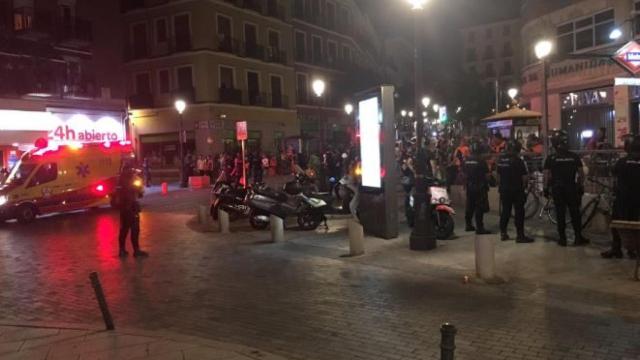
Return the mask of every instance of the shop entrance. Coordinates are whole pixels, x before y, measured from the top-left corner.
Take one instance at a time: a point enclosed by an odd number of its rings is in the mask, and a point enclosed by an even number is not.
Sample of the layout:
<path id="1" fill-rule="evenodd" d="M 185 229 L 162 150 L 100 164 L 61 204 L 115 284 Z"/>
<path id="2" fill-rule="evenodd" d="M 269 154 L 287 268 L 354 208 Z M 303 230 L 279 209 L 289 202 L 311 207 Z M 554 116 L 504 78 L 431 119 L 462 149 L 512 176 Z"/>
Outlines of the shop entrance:
<path id="1" fill-rule="evenodd" d="M 607 140 L 610 144 L 614 144 L 615 130 L 614 126 L 615 122 L 615 115 L 613 101 L 613 88 L 601 88 L 565 94 L 562 95 L 562 128 L 568 132 L 570 136 L 570 147 L 573 149 L 581 149 L 596 135 L 599 128 L 605 128 L 607 133 Z"/>

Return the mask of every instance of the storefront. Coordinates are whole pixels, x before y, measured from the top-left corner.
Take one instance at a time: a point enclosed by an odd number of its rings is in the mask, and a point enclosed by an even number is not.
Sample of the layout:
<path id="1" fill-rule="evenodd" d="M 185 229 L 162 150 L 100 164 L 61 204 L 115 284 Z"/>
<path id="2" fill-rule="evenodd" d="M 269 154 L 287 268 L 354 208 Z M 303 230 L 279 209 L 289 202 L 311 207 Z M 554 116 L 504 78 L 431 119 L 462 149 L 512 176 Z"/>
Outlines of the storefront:
<path id="1" fill-rule="evenodd" d="M 30 149 L 37 138 L 47 138 L 49 142 L 62 143 L 88 143 L 112 141 L 123 141 L 127 139 L 126 121 L 125 113 L 121 112 L 62 108 L 46 108 L 46 111 L 33 111 L 0 109 L 0 150 L 3 167 L 10 168 L 18 160 L 21 153 Z"/>
<path id="2" fill-rule="evenodd" d="M 484 119 L 488 132 L 492 134 L 499 133 L 506 139 L 517 139 L 524 142 L 531 134 L 539 136 L 540 130 L 540 123 L 541 113 L 530 111 L 515 107 L 507 111 L 499 113 Z"/>
<path id="3" fill-rule="evenodd" d="M 586 143 L 590 141 L 592 137 L 597 136 L 598 129 L 602 128 L 606 129 L 607 141 L 612 144 L 615 142 L 615 121 L 614 96 L 613 87 L 598 88 L 561 94 L 562 103 L 561 108 L 561 118 L 562 128 L 566 130 L 570 135 L 570 146 L 575 149 L 580 149 L 585 147 Z"/>

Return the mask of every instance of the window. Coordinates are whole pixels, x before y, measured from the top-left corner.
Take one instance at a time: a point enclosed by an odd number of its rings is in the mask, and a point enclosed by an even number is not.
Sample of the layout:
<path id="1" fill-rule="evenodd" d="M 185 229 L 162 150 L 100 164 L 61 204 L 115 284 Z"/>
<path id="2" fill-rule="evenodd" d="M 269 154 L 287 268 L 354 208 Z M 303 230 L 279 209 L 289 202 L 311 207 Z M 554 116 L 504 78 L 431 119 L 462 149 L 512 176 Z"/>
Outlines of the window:
<path id="1" fill-rule="evenodd" d="M 332 30 L 336 28 L 336 7 L 335 3 L 329 2 L 327 2 L 326 7 L 327 14 L 326 15 L 328 28 Z"/>
<path id="2" fill-rule="evenodd" d="M 322 49 L 322 40 L 321 38 L 316 36 L 312 36 L 312 54 L 314 62 L 320 62 L 322 58 L 323 54 Z"/>
<path id="3" fill-rule="evenodd" d="M 260 95 L 260 88 L 259 73 L 251 71 L 247 71 L 247 87 L 249 103 L 251 105 L 259 105 Z"/>
<path id="4" fill-rule="evenodd" d="M 506 36 L 510 36 L 511 34 L 511 25 L 507 24 L 503 26 L 503 35 Z"/>
<path id="5" fill-rule="evenodd" d="M 167 25 L 167 20 L 163 18 L 155 20 L 155 26 L 156 42 L 159 43 L 163 43 L 167 41 L 168 40 Z"/>
<path id="6" fill-rule="evenodd" d="M 614 41 L 608 36 L 615 27 L 614 10 L 610 9 L 596 14 L 592 16 L 561 25 L 557 27 L 557 40 L 558 52 L 563 55 L 597 46 L 604 45 Z"/>
<path id="7" fill-rule="evenodd" d="M 170 75 L 169 70 L 160 70 L 158 73 L 158 89 L 160 94 L 165 94 L 169 93 L 171 88 L 170 85 Z"/>
<path id="8" fill-rule="evenodd" d="M 280 108 L 283 107 L 282 84 L 282 79 L 280 76 L 270 75 L 271 98 L 271 102 L 272 107 Z"/>
<path id="9" fill-rule="evenodd" d="M 190 66 L 184 66 L 176 69 L 177 85 L 179 90 L 192 90 L 193 86 L 192 67 Z"/>
<path id="10" fill-rule="evenodd" d="M 296 31 L 295 36 L 295 45 L 296 57 L 296 61 L 300 61 L 304 62 L 306 59 L 306 34 L 302 32 Z"/>
<path id="11" fill-rule="evenodd" d="M 503 46 L 502 58 L 503 57 L 509 57 L 513 56 L 513 50 L 510 42 L 505 42 Z"/>
<path id="12" fill-rule="evenodd" d="M 342 50 L 342 55 L 343 59 L 347 62 L 351 62 L 351 50 L 349 46 L 347 45 L 343 45 Z"/>
<path id="13" fill-rule="evenodd" d="M 468 62 L 471 62 L 476 61 L 477 58 L 476 49 L 472 48 L 468 48 L 467 51 L 466 58 Z"/>
<path id="14" fill-rule="evenodd" d="M 298 18 L 303 18 L 304 16 L 304 2 L 302 1 L 294 1 L 294 16 Z"/>
<path id="15" fill-rule="evenodd" d="M 222 89 L 231 89 L 235 88 L 234 69 L 230 67 L 222 66 L 220 66 L 219 75 L 219 87 Z"/>
<path id="16" fill-rule="evenodd" d="M 329 59 L 328 60 L 333 63 L 336 62 L 337 58 L 337 45 L 336 43 L 332 41 L 328 41 L 327 44 L 327 54 Z"/>
<path id="17" fill-rule="evenodd" d="M 276 31 L 270 30 L 269 29 L 268 36 L 268 43 L 269 47 L 275 50 L 279 50 L 280 48 L 280 33 Z"/>
<path id="18" fill-rule="evenodd" d="M 175 46 L 176 50 L 181 51 L 191 50 L 191 39 L 190 18 L 189 14 L 183 14 L 181 15 L 176 15 L 174 18 L 174 28 Z"/>
<path id="19" fill-rule="evenodd" d="M 492 28 L 487 28 L 485 31 L 485 35 L 486 39 L 491 39 L 493 35 L 493 31 Z"/>
<path id="20" fill-rule="evenodd" d="M 56 163 L 46 163 L 41 165 L 41 166 L 37 171 L 29 183 L 28 187 L 31 187 L 45 184 L 56 180 L 58 175 L 58 169 Z"/>
<path id="21" fill-rule="evenodd" d="M 300 103 L 307 103 L 308 95 L 308 89 L 307 76 L 304 74 L 297 74 L 296 83 L 297 97 L 297 101 Z"/>
<path id="22" fill-rule="evenodd" d="M 503 62 L 502 75 L 509 76 L 513 74 L 513 71 L 511 61 L 507 61 L 509 60 Z"/>
<path id="23" fill-rule="evenodd" d="M 140 73 L 135 75 L 135 93 L 139 95 L 146 95 L 151 93 L 150 78 L 149 74 L 147 73 Z"/>
<path id="24" fill-rule="evenodd" d="M 132 43 L 132 52 L 135 58 L 140 58 L 148 56 L 147 31 L 147 27 L 145 23 L 139 23 L 132 26 L 132 38 L 131 36 Z"/>
<path id="25" fill-rule="evenodd" d="M 232 45 L 232 26 L 230 18 L 222 15 L 217 15 L 217 26 L 218 48 L 220 51 L 231 52 L 233 48 Z"/>
<path id="26" fill-rule="evenodd" d="M 33 7 L 20 7 L 18 8 L 14 8 L 13 13 L 13 27 L 15 31 L 20 31 L 24 30 L 31 29 L 33 25 Z"/>
<path id="27" fill-rule="evenodd" d="M 311 8 L 312 16 L 316 18 L 320 17 L 321 15 L 320 11 L 321 7 L 320 4 L 320 0 L 311 0 Z"/>
<path id="28" fill-rule="evenodd" d="M 467 37 L 468 37 L 468 41 L 471 42 L 475 41 L 475 32 L 473 31 L 469 31 Z"/>
<path id="29" fill-rule="evenodd" d="M 494 50 L 493 46 L 489 45 L 487 46 L 486 47 L 484 53 L 484 58 L 482 59 L 493 59 L 495 56 Z"/>
<path id="30" fill-rule="evenodd" d="M 493 63 L 487 63 L 485 66 L 485 76 L 488 77 L 495 77 L 496 73 L 495 74 L 495 69 Z"/>

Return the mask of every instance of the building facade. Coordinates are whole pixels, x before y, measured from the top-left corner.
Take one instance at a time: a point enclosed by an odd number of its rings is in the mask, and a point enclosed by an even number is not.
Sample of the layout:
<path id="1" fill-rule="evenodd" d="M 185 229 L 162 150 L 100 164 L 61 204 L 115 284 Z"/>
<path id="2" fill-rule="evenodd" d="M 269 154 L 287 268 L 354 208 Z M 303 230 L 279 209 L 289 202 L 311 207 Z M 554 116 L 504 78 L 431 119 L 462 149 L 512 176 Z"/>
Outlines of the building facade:
<path id="1" fill-rule="evenodd" d="M 464 44 L 463 67 L 467 73 L 477 74 L 483 83 L 494 86 L 497 80 L 502 90 L 518 85 L 521 62 L 520 33 L 520 19 L 511 19 L 502 21 L 479 25 L 462 29 L 462 35 Z"/>
<path id="2" fill-rule="evenodd" d="M 365 22 L 353 1 L 225 0 L 131 0 L 124 2 L 123 10 L 126 33 L 125 73 L 136 140 L 143 156 L 153 157 L 163 166 L 173 166 L 177 160 L 179 117 L 173 106 L 175 99 L 183 99 L 189 104 L 182 118 L 186 134 L 188 151 L 200 154 L 210 154 L 237 149 L 235 127 L 237 121 L 247 121 L 249 137 L 248 148 L 273 153 L 294 145 L 299 150 L 318 150 L 328 143 L 347 139 L 347 127 L 353 121 L 344 114 L 344 105 L 353 90 L 358 88 L 359 69 L 374 69 L 373 57 L 364 52 L 356 38 L 368 39 L 373 32 L 357 31 Z M 316 78 L 325 81 L 327 91 L 317 98 L 310 85 Z M 307 149 L 298 148 L 304 143 Z"/>
<path id="3" fill-rule="evenodd" d="M 120 63 L 118 39 L 111 38 L 119 32 L 109 25 L 119 20 L 118 4 L 103 2 L 96 4 L 87 0 L 0 0 L 0 158 L 3 167 L 10 167 L 17 161 L 21 152 L 29 148 L 40 137 L 59 142 L 91 142 L 111 140 L 126 140 L 127 132 L 124 90 L 119 79 L 108 72 Z"/>
<path id="4" fill-rule="evenodd" d="M 564 128 L 570 133 L 572 148 L 580 148 L 602 127 L 606 128 L 609 141 L 617 146 L 622 146 L 621 137 L 630 132 L 637 133 L 640 125 L 639 111 L 640 101 L 640 89 L 630 73 L 612 59 L 613 55 L 631 40 L 638 40 L 640 33 L 639 24 L 640 0 L 585 0 L 581 1 L 526 1 L 523 6 L 524 25 L 521 31 L 525 64 L 522 73 L 523 102 L 529 104 L 533 110 L 541 110 L 542 68 L 534 53 L 534 44 L 541 39 L 551 39 L 555 47 L 549 60 L 548 80 L 549 128 Z M 617 28 L 622 29 L 622 36 L 615 40 L 610 37 L 611 31 Z"/>

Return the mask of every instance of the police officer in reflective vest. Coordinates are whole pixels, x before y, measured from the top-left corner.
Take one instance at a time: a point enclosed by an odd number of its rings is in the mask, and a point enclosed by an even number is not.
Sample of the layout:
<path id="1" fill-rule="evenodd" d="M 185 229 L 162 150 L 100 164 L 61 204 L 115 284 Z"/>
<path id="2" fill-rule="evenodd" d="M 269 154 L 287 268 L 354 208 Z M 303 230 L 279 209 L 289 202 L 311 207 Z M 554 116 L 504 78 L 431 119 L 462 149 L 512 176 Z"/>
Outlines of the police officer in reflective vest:
<path id="1" fill-rule="evenodd" d="M 489 211 L 488 197 L 489 185 L 488 180 L 490 173 L 487 163 L 482 157 L 482 144 L 478 141 L 474 139 L 471 143 L 471 154 L 464 162 L 463 168 L 466 176 L 466 210 L 465 214 L 466 226 L 466 231 L 470 232 L 474 231 L 478 234 L 491 234 L 484 228 L 483 217 L 484 213 Z M 475 228 L 473 225 L 472 220 L 475 216 Z"/>
<path id="2" fill-rule="evenodd" d="M 146 257 L 149 255 L 140 249 L 139 244 L 140 222 L 139 224 L 140 205 L 137 199 L 139 191 L 134 185 L 134 170 L 131 165 L 125 163 L 120 176 L 119 181 L 118 197 L 120 201 L 120 219 L 119 244 L 119 257 L 126 257 L 128 254 L 126 250 L 126 237 L 131 232 L 131 242 L 135 257 Z"/>
<path id="3" fill-rule="evenodd" d="M 555 154 L 548 156 L 544 163 L 545 185 L 545 196 L 552 195 L 555 206 L 557 221 L 557 228 L 559 235 L 558 245 L 563 246 L 567 246 L 567 240 L 565 231 L 566 227 L 566 211 L 568 208 L 571 218 L 572 225 L 575 235 L 575 239 L 574 246 L 586 245 L 589 241 L 582 236 L 581 219 L 579 206 L 583 191 L 584 172 L 582 162 L 579 156 L 569 150 L 569 141 L 566 131 L 560 130 L 554 130 L 551 138 L 552 144 L 555 150 Z"/>
<path id="4" fill-rule="evenodd" d="M 516 140 L 510 140 L 507 145 L 506 152 L 499 157 L 497 165 L 497 170 L 499 178 L 499 188 L 501 205 L 500 224 L 501 237 L 502 241 L 510 240 L 507 230 L 508 223 L 511 216 L 512 207 L 515 211 L 515 223 L 517 231 L 517 237 L 516 242 L 521 243 L 530 243 L 534 241 L 532 238 L 525 236 L 524 227 L 524 207 L 526 199 L 525 190 L 525 185 L 528 181 L 528 172 L 525 164 L 519 155 L 522 149 L 522 145 Z"/>
<path id="5" fill-rule="evenodd" d="M 640 136 L 635 136 L 628 136 L 625 142 L 625 149 L 627 156 L 618 160 L 613 169 L 613 173 L 617 180 L 617 185 L 615 191 L 615 200 L 612 217 L 615 220 L 636 221 L 640 221 L 640 191 L 636 190 L 640 179 Z M 603 258 L 623 258 L 621 237 L 616 229 L 612 229 L 612 246 L 610 250 L 600 253 Z M 630 258 L 634 258 L 639 255 L 632 249 L 629 249 L 628 254 Z"/>

